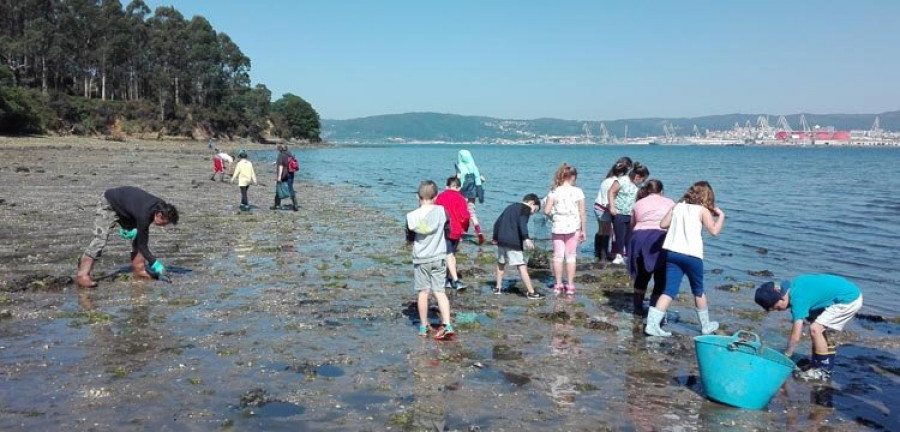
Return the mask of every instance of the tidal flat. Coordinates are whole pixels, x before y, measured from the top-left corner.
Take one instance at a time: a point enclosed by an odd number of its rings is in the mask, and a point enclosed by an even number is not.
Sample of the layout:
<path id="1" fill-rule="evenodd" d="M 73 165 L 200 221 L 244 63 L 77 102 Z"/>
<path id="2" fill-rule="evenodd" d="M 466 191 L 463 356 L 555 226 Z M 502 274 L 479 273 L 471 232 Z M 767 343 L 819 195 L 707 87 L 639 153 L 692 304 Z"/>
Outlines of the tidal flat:
<path id="1" fill-rule="evenodd" d="M 456 341 L 440 342 L 416 337 L 411 252 L 404 243 L 401 218 L 366 205 L 368 191 L 351 186 L 329 185 L 304 177 L 296 184 L 301 206 L 299 212 L 270 210 L 274 174 L 270 165 L 254 163 L 262 186 L 250 188 L 251 212 L 238 211 L 238 186 L 210 181 L 212 152 L 199 142 L 109 141 L 68 138 L 0 138 L 0 429 L 7 430 L 486 430 L 619 430 L 820 429 L 825 430 L 900 429 L 900 341 L 895 320 L 859 317 L 841 334 L 835 377 L 830 384 L 814 384 L 790 379 L 764 411 L 737 410 L 708 400 L 702 396 L 692 338 L 699 331 L 686 295 L 672 305 L 681 315 L 667 326 L 677 336 L 664 340 L 642 336 L 643 318 L 632 316 L 630 279 L 623 268 L 580 260 L 575 297 L 531 301 L 518 294 L 518 277 L 508 270 L 505 295 L 492 295 L 494 247 L 464 241 L 459 266 L 470 288 L 451 297 L 458 328 Z M 151 250 L 173 270 L 170 282 L 132 280 L 127 268 L 130 245 L 114 236 L 93 273 L 101 280 L 97 289 L 78 289 L 72 282 L 76 261 L 91 238 L 96 201 L 106 188 L 136 185 L 178 206 L 182 219 L 177 227 L 151 228 Z M 765 315 L 753 303 L 711 310 L 726 335 L 742 329 L 759 333 L 780 350 L 790 329 L 787 316 Z M 715 294 L 728 297 L 753 288 L 738 279 Z M 550 274 L 544 269 L 531 270 L 540 290 Z M 220 147 L 234 153 L 242 144 L 221 142 Z M 271 150 L 271 146 L 249 145 L 251 151 Z"/>

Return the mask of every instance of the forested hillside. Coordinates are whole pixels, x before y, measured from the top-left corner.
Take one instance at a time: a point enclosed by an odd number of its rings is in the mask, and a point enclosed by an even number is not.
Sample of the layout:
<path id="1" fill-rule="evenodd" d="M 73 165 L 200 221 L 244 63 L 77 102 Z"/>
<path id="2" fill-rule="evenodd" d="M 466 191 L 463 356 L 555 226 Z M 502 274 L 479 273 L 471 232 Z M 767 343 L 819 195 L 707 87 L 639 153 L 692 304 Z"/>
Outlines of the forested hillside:
<path id="1" fill-rule="evenodd" d="M 173 135 L 200 138 L 208 136 L 248 137 L 258 139 L 274 137 L 319 141 L 320 117 L 308 102 L 290 93 L 272 104 L 270 91 L 262 83 L 251 87 L 250 76 L 251 61 L 226 33 L 218 32 L 202 15 L 186 19 L 175 7 L 161 7 L 153 11 L 141 0 L 135 0 L 123 7 L 119 0 L 0 0 L 0 134 L 43 133 L 102 134 L 110 136 L 141 134 Z"/>

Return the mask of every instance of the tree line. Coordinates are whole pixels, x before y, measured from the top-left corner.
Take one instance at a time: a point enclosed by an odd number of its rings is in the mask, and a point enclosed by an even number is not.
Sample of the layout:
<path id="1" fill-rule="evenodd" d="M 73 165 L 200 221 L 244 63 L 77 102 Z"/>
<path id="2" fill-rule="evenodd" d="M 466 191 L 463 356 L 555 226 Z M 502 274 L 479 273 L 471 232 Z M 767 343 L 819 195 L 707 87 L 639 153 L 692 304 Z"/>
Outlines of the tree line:
<path id="1" fill-rule="evenodd" d="M 260 138 L 271 136 L 319 141 L 320 118 L 310 104 L 297 95 L 287 94 L 272 104 L 270 91 L 262 84 L 251 86 L 249 73 L 252 62 L 225 32 L 217 32 L 202 15 L 187 19 L 173 7 L 160 7 L 153 11 L 141 0 L 133 0 L 125 6 L 118 0 L 0 0 L 0 134 L 34 133 L 119 134 L 157 132 L 170 135 L 192 136 L 203 135 Z"/>

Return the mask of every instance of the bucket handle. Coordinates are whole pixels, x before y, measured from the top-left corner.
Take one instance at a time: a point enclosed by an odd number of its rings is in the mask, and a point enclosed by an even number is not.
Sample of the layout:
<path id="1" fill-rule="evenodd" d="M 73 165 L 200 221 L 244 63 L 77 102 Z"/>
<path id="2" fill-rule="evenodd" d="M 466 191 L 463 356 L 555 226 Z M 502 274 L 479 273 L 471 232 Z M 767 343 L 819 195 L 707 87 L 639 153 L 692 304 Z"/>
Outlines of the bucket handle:
<path id="1" fill-rule="evenodd" d="M 738 345 L 745 345 L 750 347 L 755 350 L 757 354 L 761 354 L 763 351 L 763 347 L 758 335 L 752 332 L 743 330 L 739 330 L 732 335 L 731 340 L 727 348 L 732 351 L 738 349 Z"/>

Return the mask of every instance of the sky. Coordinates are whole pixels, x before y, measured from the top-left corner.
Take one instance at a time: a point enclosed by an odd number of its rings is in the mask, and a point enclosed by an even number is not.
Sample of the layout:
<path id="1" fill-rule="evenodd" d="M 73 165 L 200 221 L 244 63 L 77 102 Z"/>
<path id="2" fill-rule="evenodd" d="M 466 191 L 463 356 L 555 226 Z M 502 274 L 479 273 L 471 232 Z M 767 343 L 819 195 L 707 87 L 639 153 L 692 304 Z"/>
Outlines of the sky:
<path id="1" fill-rule="evenodd" d="M 516 119 L 555 118 L 578 120 L 605 120 L 654 117 L 684 117 L 736 113 L 877 113 L 900 109 L 899 57 L 900 33 L 894 29 L 900 1 L 747 1 L 457 0 L 453 1 L 333 0 L 144 0 L 151 7 L 174 5 L 186 18 L 202 14 L 217 31 L 227 33 L 252 61 L 251 80 L 268 86 L 275 99 L 288 92 L 307 99 L 325 120 L 410 112 L 434 112 Z"/>

